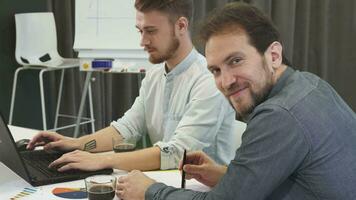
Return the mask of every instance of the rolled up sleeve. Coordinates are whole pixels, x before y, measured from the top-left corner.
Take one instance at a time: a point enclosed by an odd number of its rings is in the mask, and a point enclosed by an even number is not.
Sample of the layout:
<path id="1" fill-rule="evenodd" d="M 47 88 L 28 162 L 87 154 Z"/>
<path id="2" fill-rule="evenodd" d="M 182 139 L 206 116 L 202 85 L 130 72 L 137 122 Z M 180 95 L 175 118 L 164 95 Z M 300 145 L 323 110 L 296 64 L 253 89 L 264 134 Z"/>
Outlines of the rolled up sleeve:
<path id="1" fill-rule="evenodd" d="M 207 88 L 207 81 L 203 81 L 195 88 L 194 95 L 189 103 L 188 102 L 187 110 L 179 121 L 177 126 L 173 131 L 173 135 L 171 139 L 167 140 L 167 142 L 161 141 L 154 144 L 154 146 L 158 146 L 161 150 L 161 169 L 168 169 L 177 168 L 179 161 L 182 157 L 184 150 L 191 151 L 203 150 L 208 147 L 216 145 L 216 136 L 220 128 L 226 112 L 231 112 L 227 108 L 228 106 L 226 101 L 223 96 L 219 94 L 217 90 L 212 87 L 216 86 L 211 84 L 211 88 Z M 216 157 L 214 150 L 210 152 L 205 152 L 215 159 Z M 205 89 L 201 90 L 201 86 L 205 85 Z"/>

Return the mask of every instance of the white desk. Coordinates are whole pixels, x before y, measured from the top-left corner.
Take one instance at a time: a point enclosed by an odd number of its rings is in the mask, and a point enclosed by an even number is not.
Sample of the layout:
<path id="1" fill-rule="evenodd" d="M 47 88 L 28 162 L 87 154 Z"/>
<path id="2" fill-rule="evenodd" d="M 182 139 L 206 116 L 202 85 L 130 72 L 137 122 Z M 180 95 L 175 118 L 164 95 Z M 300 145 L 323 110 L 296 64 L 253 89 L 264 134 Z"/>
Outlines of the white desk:
<path id="1" fill-rule="evenodd" d="M 32 186 L 0 162 L 0 199 L 10 199 L 20 195 L 25 190 L 33 190 L 34 192 L 28 195 L 25 195 L 19 198 L 15 198 L 18 200 L 37 200 L 41 199 L 52 200 L 64 200 L 64 198 L 58 197 L 52 194 L 52 190 L 56 188 L 85 188 L 84 180 L 80 180 L 49 185 L 37 187 Z M 179 171 L 175 170 L 169 171 L 159 171 L 145 172 L 145 174 L 154 179 L 165 184 L 176 187 L 180 187 L 181 177 Z M 31 138 L 39 131 L 13 126 L 9 126 L 15 140 L 26 138 Z M 210 189 L 208 187 L 201 184 L 194 180 L 188 180 L 186 183 L 186 187 L 190 189 L 201 191 L 207 191 Z M 118 177 L 126 174 L 125 171 L 118 170 L 114 170 L 113 175 Z"/>

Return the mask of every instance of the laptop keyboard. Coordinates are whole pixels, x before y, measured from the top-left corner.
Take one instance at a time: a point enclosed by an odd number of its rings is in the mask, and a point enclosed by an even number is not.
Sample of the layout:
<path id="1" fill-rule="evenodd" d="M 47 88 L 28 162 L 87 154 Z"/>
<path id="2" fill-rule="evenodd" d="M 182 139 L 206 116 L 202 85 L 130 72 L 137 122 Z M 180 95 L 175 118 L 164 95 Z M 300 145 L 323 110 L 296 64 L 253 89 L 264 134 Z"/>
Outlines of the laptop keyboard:
<path id="1" fill-rule="evenodd" d="M 62 177 L 67 175 L 69 176 L 73 174 L 77 173 L 81 170 L 70 170 L 63 172 L 61 172 L 57 171 L 57 168 L 49 168 L 48 165 L 55 160 L 59 158 L 62 154 L 60 153 L 48 153 L 44 151 L 24 151 L 20 153 L 24 161 L 28 164 L 37 169 L 46 176 L 49 177 Z"/>

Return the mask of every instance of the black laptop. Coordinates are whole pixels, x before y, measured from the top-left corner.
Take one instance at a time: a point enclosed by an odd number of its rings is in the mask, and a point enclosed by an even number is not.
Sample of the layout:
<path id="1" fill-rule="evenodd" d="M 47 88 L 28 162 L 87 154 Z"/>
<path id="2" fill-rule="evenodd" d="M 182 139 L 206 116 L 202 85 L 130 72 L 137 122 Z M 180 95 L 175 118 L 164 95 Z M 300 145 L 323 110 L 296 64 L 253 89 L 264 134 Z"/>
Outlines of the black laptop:
<path id="1" fill-rule="evenodd" d="M 110 174 L 114 171 L 111 169 L 107 169 L 96 171 L 91 171 L 71 170 L 63 172 L 59 172 L 55 169 L 48 168 L 49 163 L 60 157 L 64 153 L 54 152 L 47 152 L 43 150 L 25 151 L 18 151 L 15 144 L 14 140 L 7 126 L 1 113 L 0 114 L 0 161 L 2 162 L 9 168 L 32 185 L 37 186 L 81 179 L 82 179 L 92 175 L 101 174 Z"/>

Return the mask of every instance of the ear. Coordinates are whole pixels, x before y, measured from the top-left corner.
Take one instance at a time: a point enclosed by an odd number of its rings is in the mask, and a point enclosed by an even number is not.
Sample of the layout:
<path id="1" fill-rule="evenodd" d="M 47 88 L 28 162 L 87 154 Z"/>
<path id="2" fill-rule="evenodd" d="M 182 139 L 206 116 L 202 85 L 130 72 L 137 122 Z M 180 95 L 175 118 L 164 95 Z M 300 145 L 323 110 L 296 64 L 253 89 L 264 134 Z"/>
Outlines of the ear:
<path id="1" fill-rule="evenodd" d="M 280 42 L 274 41 L 276 42 L 271 43 L 266 52 L 267 53 L 269 54 L 268 57 L 270 57 L 272 66 L 273 69 L 277 69 L 282 63 L 282 46 Z"/>
<path id="2" fill-rule="evenodd" d="M 188 32 L 189 24 L 188 19 L 185 17 L 180 17 L 176 22 L 176 24 L 175 24 L 177 32 L 181 35 L 187 32 Z"/>

